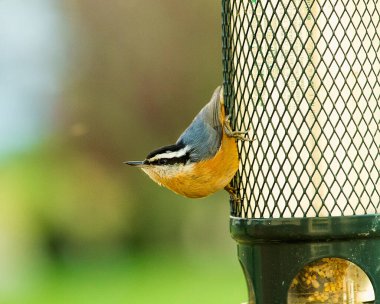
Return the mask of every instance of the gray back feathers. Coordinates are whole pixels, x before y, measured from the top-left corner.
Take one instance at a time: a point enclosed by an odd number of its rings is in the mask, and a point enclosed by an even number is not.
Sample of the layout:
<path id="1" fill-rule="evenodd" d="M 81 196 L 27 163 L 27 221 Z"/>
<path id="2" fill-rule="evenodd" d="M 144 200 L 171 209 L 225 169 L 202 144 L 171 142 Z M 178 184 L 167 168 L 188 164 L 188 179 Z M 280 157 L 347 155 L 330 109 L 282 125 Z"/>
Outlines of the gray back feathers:
<path id="1" fill-rule="evenodd" d="M 220 148 L 222 136 L 222 126 L 219 120 L 220 110 L 221 105 L 219 96 L 221 87 L 218 87 L 214 92 L 210 102 L 204 106 L 202 110 L 199 112 L 190 125 L 182 134 L 178 139 L 177 144 L 183 144 L 190 147 L 190 162 L 200 161 L 199 160 L 212 158 Z"/>

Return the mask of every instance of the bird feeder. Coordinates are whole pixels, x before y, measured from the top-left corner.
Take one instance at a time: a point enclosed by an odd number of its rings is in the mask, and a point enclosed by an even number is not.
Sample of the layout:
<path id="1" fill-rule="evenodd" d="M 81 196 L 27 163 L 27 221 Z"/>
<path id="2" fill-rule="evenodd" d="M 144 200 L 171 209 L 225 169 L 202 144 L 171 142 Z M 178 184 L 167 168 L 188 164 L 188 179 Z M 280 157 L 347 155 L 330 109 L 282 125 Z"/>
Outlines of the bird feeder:
<path id="1" fill-rule="evenodd" d="M 380 45 L 380 3 L 376 0 L 345 0 L 329 1 L 307 0 L 222 0 L 223 36 L 224 94 L 227 111 L 231 114 L 233 127 L 237 130 L 250 130 L 254 142 L 239 142 L 240 168 L 233 182 L 241 201 L 231 203 L 230 229 L 233 238 L 237 241 L 238 255 L 248 285 L 249 303 L 263 304 L 340 303 L 380 303 Z"/>

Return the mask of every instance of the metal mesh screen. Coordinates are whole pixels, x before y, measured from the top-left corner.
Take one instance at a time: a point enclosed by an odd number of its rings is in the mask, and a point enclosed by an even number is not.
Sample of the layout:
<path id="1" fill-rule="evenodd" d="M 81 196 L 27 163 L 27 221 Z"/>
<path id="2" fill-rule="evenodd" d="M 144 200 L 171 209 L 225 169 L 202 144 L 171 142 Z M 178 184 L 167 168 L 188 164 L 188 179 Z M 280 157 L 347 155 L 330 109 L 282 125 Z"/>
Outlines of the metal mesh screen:
<path id="1" fill-rule="evenodd" d="M 242 201 L 231 209 L 231 215 L 244 218 L 314 217 L 370 214 L 380 212 L 380 104 L 380 2 L 376 0 L 332 0 L 328 1 L 310 0 L 223 0 L 223 50 L 225 98 L 228 110 L 232 115 L 234 128 L 238 130 L 251 129 L 250 134 L 257 140 L 238 144 L 242 163 L 233 182 Z"/>

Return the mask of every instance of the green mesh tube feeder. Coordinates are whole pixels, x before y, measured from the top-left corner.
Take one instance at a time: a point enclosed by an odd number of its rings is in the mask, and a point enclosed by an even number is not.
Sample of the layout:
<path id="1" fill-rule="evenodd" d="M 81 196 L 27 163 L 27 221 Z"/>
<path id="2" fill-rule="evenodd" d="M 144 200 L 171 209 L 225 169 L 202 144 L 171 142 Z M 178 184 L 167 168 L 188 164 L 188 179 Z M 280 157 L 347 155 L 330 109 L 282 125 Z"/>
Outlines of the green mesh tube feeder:
<path id="1" fill-rule="evenodd" d="M 238 130 L 250 129 L 256 140 L 252 142 L 239 142 L 241 165 L 233 183 L 238 190 L 239 204 L 231 203 L 230 227 L 232 236 L 237 242 L 238 254 L 248 285 L 249 303 L 263 304 L 326 303 L 380 303 L 380 79 L 380 5 L 377 0 L 357 1 L 276 0 L 272 1 L 252 0 L 222 0 L 224 87 L 227 110 L 232 115 L 234 128 Z"/>

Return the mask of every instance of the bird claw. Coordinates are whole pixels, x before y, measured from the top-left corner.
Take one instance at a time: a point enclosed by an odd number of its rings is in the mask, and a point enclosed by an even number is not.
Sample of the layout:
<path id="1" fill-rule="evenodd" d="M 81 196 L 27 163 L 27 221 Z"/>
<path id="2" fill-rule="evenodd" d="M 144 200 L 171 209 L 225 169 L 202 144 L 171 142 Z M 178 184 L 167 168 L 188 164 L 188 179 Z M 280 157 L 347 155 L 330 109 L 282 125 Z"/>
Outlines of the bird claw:
<path id="1" fill-rule="evenodd" d="M 227 115 L 225 119 L 224 126 L 224 130 L 227 135 L 227 136 L 232 137 L 239 140 L 252 142 L 254 139 L 247 138 L 246 136 L 247 136 L 250 129 L 245 131 L 236 131 L 232 130 L 231 124 L 230 121 L 230 115 Z"/>
<path id="2" fill-rule="evenodd" d="M 238 209 L 240 205 L 241 200 L 239 196 L 237 194 L 237 189 L 235 188 L 230 184 L 223 188 L 229 193 L 230 197 L 231 208 L 232 214 L 236 214 Z"/>

